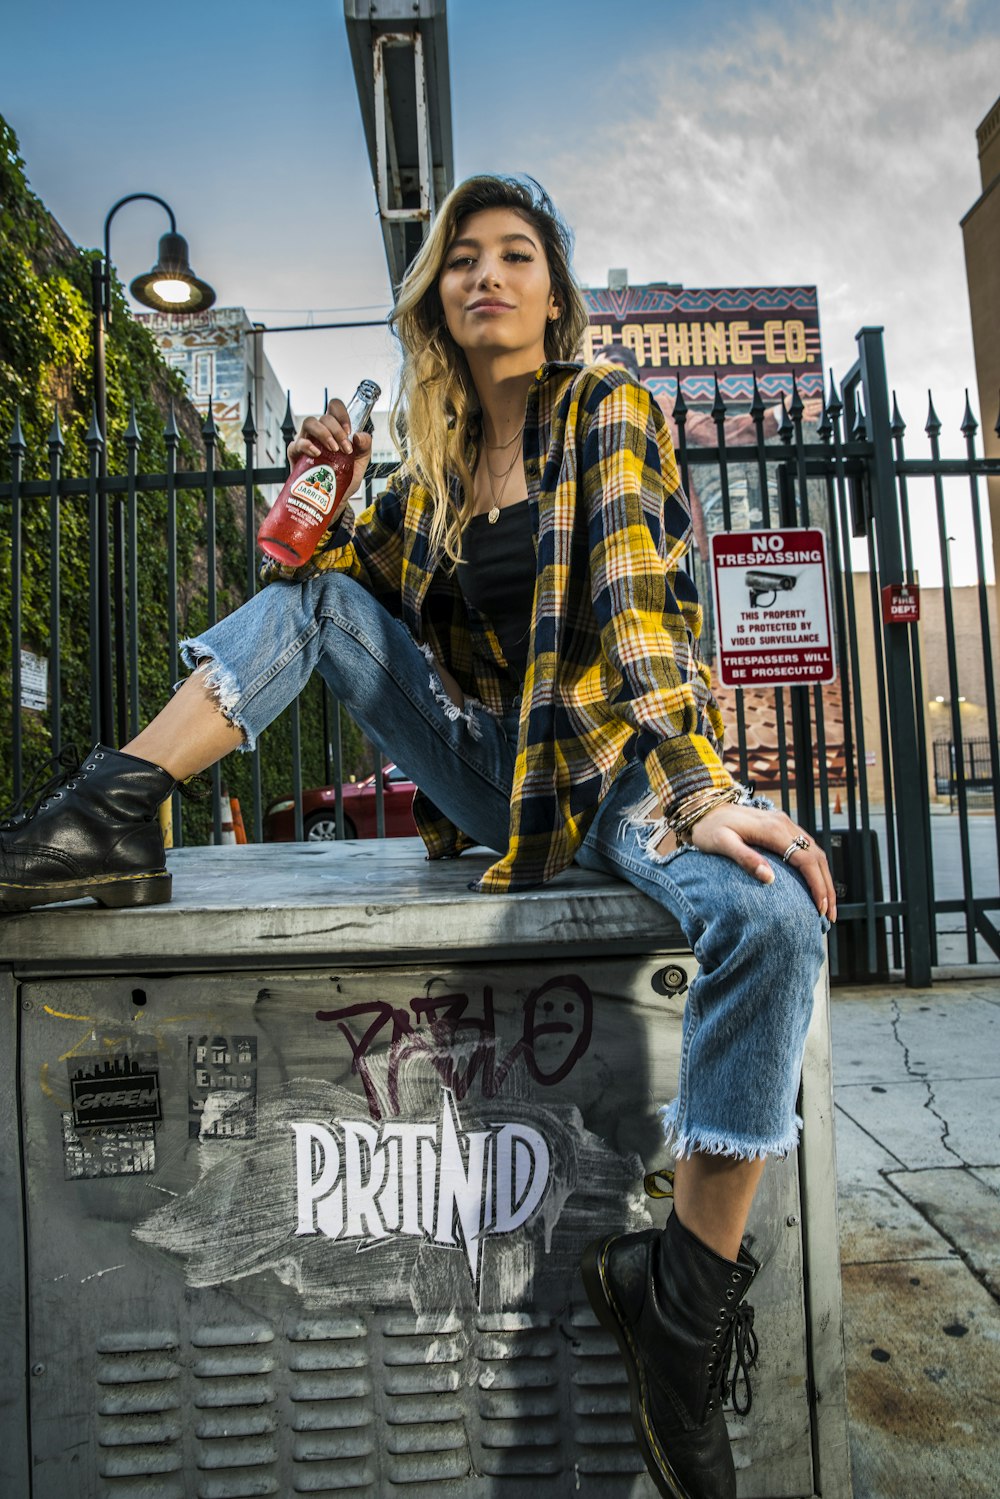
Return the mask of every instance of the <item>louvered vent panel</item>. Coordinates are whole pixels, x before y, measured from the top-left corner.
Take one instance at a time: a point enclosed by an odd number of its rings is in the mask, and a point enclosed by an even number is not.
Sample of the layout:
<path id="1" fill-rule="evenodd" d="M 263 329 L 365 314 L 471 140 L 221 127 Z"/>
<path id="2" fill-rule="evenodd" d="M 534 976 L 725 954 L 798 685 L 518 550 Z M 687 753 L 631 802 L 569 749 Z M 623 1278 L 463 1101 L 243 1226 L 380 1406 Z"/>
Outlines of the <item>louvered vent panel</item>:
<path id="1" fill-rule="evenodd" d="M 601 1326 L 588 1308 L 580 1308 L 571 1314 L 569 1322 L 572 1353 L 571 1394 L 572 1428 L 576 1451 L 576 1465 L 580 1473 L 607 1474 L 633 1474 L 642 1472 L 644 1466 L 638 1452 L 631 1424 L 627 1377 L 621 1357 L 613 1339 Z"/>
<path id="2" fill-rule="evenodd" d="M 307 1494 L 370 1493 L 377 1482 L 377 1433 L 371 1374 L 368 1327 L 360 1316 L 298 1318 L 288 1332 L 294 1492 Z"/>
<path id="3" fill-rule="evenodd" d="M 249 1323 L 242 1325 L 200 1327 L 193 1335 L 192 1377 L 197 1499 L 254 1499 L 279 1492 L 275 1366 L 272 1330 L 264 1323 Z"/>
<path id="4" fill-rule="evenodd" d="M 560 1342 L 551 1318 L 526 1314 L 506 1314 L 476 1318 L 475 1351 L 478 1363 L 478 1405 L 480 1417 L 481 1465 L 484 1472 L 496 1477 L 532 1474 L 542 1476 L 559 1472 L 562 1461 L 560 1419 L 559 1360 Z"/>
<path id="5" fill-rule="evenodd" d="M 382 1354 L 385 1401 L 384 1474 L 392 1484 L 427 1483 L 461 1479 L 469 1475 L 472 1465 L 459 1391 L 464 1388 L 469 1338 L 460 1319 L 450 1314 L 436 1320 L 392 1315 L 383 1322 Z"/>
<path id="6" fill-rule="evenodd" d="M 96 1352 L 96 1406 L 97 1470 L 103 1482 L 102 1495 L 112 1499 L 184 1499 L 183 1480 L 178 1476 L 183 1465 L 181 1368 L 177 1360 L 177 1337 L 157 1329 L 139 1332 L 106 1334 L 98 1342 Z"/>

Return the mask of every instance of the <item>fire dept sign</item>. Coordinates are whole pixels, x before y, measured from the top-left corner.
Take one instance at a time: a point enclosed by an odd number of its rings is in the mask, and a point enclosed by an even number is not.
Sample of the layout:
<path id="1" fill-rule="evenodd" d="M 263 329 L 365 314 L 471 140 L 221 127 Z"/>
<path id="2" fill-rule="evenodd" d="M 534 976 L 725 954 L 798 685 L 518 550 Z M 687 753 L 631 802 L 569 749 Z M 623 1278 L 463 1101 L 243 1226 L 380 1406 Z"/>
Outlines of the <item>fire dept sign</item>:
<path id="1" fill-rule="evenodd" d="M 718 678 L 722 685 L 736 687 L 798 686 L 833 682 L 836 676 L 830 613 L 830 593 L 825 534 L 819 529 L 793 528 L 781 530 L 713 534 L 710 538 L 718 641 Z"/>

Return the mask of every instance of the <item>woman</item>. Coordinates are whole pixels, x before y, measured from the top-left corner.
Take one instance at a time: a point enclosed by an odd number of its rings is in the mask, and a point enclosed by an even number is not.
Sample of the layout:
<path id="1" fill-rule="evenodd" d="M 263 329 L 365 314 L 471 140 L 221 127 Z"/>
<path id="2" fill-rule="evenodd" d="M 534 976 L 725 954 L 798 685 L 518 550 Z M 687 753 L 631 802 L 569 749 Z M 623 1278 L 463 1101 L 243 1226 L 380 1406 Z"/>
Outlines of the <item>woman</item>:
<path id="1" fill-rule="evenodd" d="M 626 878 L 677 916 L 702 966 L 687 1003 L 679 1094 L 663 1114 L 676 1159 L 674 1210 L 664 1230 L 605 1237 L 587 1250 L 583 1277 L 596 1312 L 616 1336 L 628 1367 L 637 1440 L 661 1493 L 691 1499 L 735 1493 L 734 1472 L 721 1406 L 733 1340 L 746 1342 L 749 1309 L 736 1312 L 758 1266 L 740 1242 L 766 1154 L 785 1153 L 797 1142 L 795 1103 L 804 1039 L 834 893 L 824 857 L 784 814 L 752 804 L 720 762 L 721 723 L 697 649 L 699 605 L 681 563 L 691 528 L 663 415 L 626 371 L 570 363 L 587 319 L 569 264 L 569 236 L 537 184 L 477 177 L 450 194 L 404 282 L 393 319 L 404 353 L 400 406 L 408 455 L 395 480 L 355 524 L 346 520 L 305 570 L 273 570 L 272 585 L 184 649 L 193 672 L 160 715 L 120 753 L 101 747 L 36 811 L 0 836 L 0 897 L 10 909 L 87 893 L 111 905 L 170 898 L 154 813 L 176 783 L 253 741 L 318 669 L 362 729 L 421 786 L 415 813 L 432 858 L 481 843 L 500 854 L 475 887 L 491 894 L 538 884 L 575 861 Z M 348 430 L 346 407 L 336 400 L 289 445 L 289 460 L 338 446 L 354 455 L 356 490 L 370 458 L 371 438 Z"/>

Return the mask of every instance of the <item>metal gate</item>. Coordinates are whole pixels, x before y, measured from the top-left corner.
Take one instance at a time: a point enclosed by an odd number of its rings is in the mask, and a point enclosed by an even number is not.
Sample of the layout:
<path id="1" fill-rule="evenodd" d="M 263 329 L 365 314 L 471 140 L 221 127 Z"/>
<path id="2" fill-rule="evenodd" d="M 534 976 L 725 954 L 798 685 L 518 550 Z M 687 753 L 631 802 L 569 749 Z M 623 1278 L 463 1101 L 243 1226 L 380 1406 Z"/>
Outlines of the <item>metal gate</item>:
<path id="1" fill-rule="evenodd" d="M 963 458 L 942 458 L 933 403 L 926 424 L 930 456 L 915 460 L 904 452 L 905 425 L 889 396 L 880 329 L 866 327 L 858 336 L 858 360 L 830 396 L 814 432 L 795 388 L 776 437 L 764 439 L 765 406 L 757 394 L 741 425 L 752 441 L 727 441 L 729 412 L 717 394 L 715 446 L 688 444 L 683 397 L 674 406 L 679 461 L 686 487 L 714 485 L 723 530 L 811 524 L 826 531 L 834 576 L 833 621 L 838 674 L 834 685 L 720 693 L 730 725 L 733 773 L 765 790 L 824 844 L 839 887 L 840 915 L 831 950 L 834 979 L 849 981 L 902 969 L 909 985 L 929 984 L 934 966 L 1000 957 L 998 860 L 1000 837 L 992 812 L 999 773 L 996 683 L 980 492 L 983 479 L 1000 474 L 1000 461 L 976 455 L 976 422 L 966 404 Z M 10 477 L 0 488 L 10 603 L 10 698 L 0 709 L 10 726 L 11 760 L 0 798 L 21 795 L 34 765 L 63 747 L 68 728 L 122 744 L 159 705 L 176 672 L 178 638 L 202 629 L 255 590 L 255 538 L 263 504 L 257 486 L 282 482 L 288 470 L 255 466 L 256 431 L 248 414 L 243 468 L 218 466 L 218 436 L 210 415 L 203 430 L 204 468 L 179 468 L 180 436 L 172 416 L 166 425 L 166 471 L 139 472 L 141 437 L 133 421 L 125 436 L 126 474 L 101 476 L 101 431 L 90 427 L 88 475 L 63 475 L 58 421 L 54 424 L 45 477 L 26 478 L 26 446 L 18 423 L 10 440 Z M 320 685 L 311 697 L 285 714 L 280 750 L 269 763 L 270 783 L 288 765 L 284 794 L 294 803 L 295 836 L 302 837 L 303 736 L 320 747 L 304 779 L 333 787 L 336 827 L 344 834 L 340 707 Z M 947 686 L 930 712 L 921 622 L 895 623 L 883 620 L 883 589 L 917 582 L 913 533 L 937 539 L 941 567 L 940 630 Z M 965 507 L 972 526 L 972 619 L 957 618 L 948 526 L 957 506 Z M 221 775 L 215 766 L 211 819 L 174 805 L 175 842 L 222 841 Z M 244 768 L 248 834 L 259 842 L 265 831 L 267 746 Z M 25 635 L 25 580 L 37 591 L 42 568 L 48 571 L 48 619 Z M 178 539 L 178 506 L 196 507 L 201 537 L 183 568 Z M 153 645 L 141 604 L 140 585 L 159 589 L 165 629 Z M 706 607 L 706 655 L 715 640 L 706 558 L 694 553 L 692 563 Z M 154 517 L 162 576 L 149 583 L 150 551 L 138 544 Z M 381 766 L 376 754 L 374 790 L 378 836 L 386 832 Z M 40 660 L 48 664 L 48 689 L 32 698 L 28 670 Z M 227 555 L 219 544 L 223 495 L 235 519 Z M 974 678 L 979 702 L 974 734 L 969 733 L 966 685 Z M 112 515 L 107 534 L 98 534 L 102 493 Z M 368 492 L 390 469 L 369 470 Z M 941 754 L 948 760 L 942 791 Z M 294 432 L 286 410 L 285 438 Z"/>

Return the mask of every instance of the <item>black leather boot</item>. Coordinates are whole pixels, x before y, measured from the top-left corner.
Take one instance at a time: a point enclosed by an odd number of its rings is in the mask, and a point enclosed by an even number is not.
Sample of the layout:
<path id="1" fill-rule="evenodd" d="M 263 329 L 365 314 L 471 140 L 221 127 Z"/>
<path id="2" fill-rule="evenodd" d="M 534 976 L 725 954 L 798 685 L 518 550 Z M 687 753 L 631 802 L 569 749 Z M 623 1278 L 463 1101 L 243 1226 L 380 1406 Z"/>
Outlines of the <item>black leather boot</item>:
<path id="1" fill-rule="evenodd" d="M 173 791 L 176 782 L 165 770 L 145 760 L 97 744 L 79 767 L 58 775 L 43 788 L 33 807 L 0 823 L 0 912 L 22 911 L 35 906 L 90 896 L 106 907 L 153 905 L 170 901 L 172 877 L 166 870 L 163 842 L 157 816 L 159 804 Z"/>
<path id="2" fill-rule="evenodd" d="M 616 1337 L 628 1372 L 633 1426 L 647 1467 L 661 1494 L 673 1499 L 736 1499 L 735 1473 L 722 1406 L 728 1393 L 729 1365 L 734 1352 L 745 1382 L 745 1395 L 738 1408 L 745 1413 L 751 1404 L 747 1370 L 757 1361 L 752 1308 L 739 1305 L 760 1265 L 742 1248 L 735 1264 L 715 1254 L 684 1228 L 673 1213 L 663 1233 L 656 1229 L 599 1239 L 586 1250 L 581 1268 L 589 1300 L 601 1323 Z"/>

